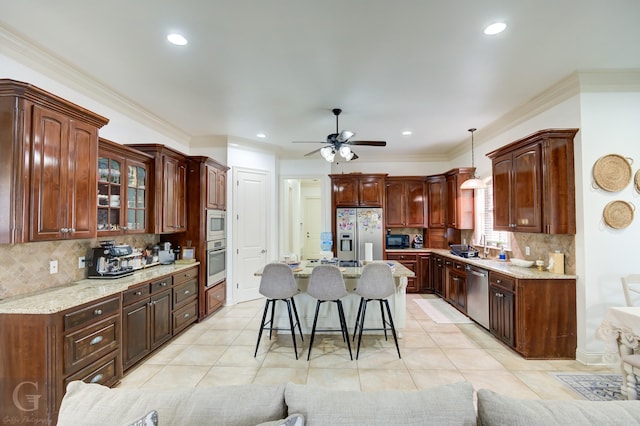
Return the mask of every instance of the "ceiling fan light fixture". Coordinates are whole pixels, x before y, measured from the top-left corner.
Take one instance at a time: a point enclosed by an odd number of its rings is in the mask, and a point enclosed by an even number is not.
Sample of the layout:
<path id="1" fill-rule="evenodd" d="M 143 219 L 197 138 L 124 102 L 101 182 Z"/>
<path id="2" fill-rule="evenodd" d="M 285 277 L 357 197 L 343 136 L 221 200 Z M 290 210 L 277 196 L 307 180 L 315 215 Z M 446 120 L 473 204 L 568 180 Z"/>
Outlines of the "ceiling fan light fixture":
<path id="1" fill-rule="evenodd" d="M 479 179 L 475 173 L 474 156 L 474 132 L 478 129 L 474 128 L 467 129 L 471 134 L 471 147 L 472 167 L 474 170 L 471 178 L 465 181 L 460 185 L 460 189 L 466 190 L 481 189 L 487 188 L 486 184 L 483 180 Z"/>
<path id="2" fill-rule="evenodd" d="M 352 154 L 352 152 L 349 146 L 345 145 L 343 145 L 339 148 L 339 152 L 342 157 L 346 159 L 346 158 Z"/>
<path id="3" fill-rule="evenodd" d="M 321 155 L 327 162 L 332 162 L 335 156 L 335 152 L 332 146 L 326 146 L 319 150 Z"/>
<path id="4" fill-rule="evenodd" d="M 344 157 L 346 161 L 351 161 L 353 159 L 357 158 L 357 157 L 353 151 L 350 151 L 348 155 Z"/>

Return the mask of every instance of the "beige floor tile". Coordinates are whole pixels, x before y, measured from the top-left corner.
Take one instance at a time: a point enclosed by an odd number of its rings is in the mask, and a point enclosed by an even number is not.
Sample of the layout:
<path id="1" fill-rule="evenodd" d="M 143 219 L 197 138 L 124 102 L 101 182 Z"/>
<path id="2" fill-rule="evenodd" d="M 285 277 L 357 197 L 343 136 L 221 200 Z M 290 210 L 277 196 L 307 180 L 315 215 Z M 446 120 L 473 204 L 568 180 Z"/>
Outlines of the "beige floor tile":
<path id="1" fill-rule="evenodd" d="M 167 365 L 139 387 L 147 389 L 164 389 L 187 388 L 193 388 L 198 384 L 207 373 L 210 367 L 203 366 Z"/>
<path id="2" fill-rule="evenodd" d="M 354 355 L 354 360 L 349 359 L 348 353 L 342 354 L 333 354 L 329 353 L 319 357 L 314 357 L 312 351 L 312 359 L 308 362 L 309 368 L 348 369 L 357 369 L 358 365 L 355 360 L 355 352 Z M 306 362 L 307 353 L 305 349 L 302 359 Z"/>
<path id="3" fill-rule="evenodd" d="M 276 367 L 289 368 L 307 368 L 306 356 L 306 352 L 304 352 L 298 347 L 298 358 L 296 361 L 296 355 L 293 350 L 292 346 L 285 351 L 271 350 L 267 353 L 261 366 L 263 368 L 272 368 Z"/>
<path id="4" fill-rule="evenodd" d="M 579 394 L 563 384 L 546 371 L 513 371 L 513 374 L 519 378 L 524 383 L 542 399 L 583 399 Z"/>
<path id="5" fill-rule="evenodd" d="M 192 345 L 181 352 L 168 363 L 170 365 L 183 365 L 206 366 L 212 367 L 220 357 L 226 350 L 227 348 L 222 346 L 202 345 Z"/>
<path id="6" fill-rule="evenodd" d="M 428 334 L 431 338 L 439 347 L 448 349 L 451 348 L 479 348 L 476 342 L 472 340 L 464 334 L 460 332 L 441 332 L 433 331 Z"/>
<path id="7" fill-rule="evenodd" d="M 418 370 L 414 369 L 412 370 L 408 370 L 415 384 L 418 389 L 425 389 L 432 388 L 437 386 L 461 382 L 465 380 L 464 376 L 456 369 L 446 370 L 442 369 L 424 370 Z"/>
<path id="8" fill-rule="evenodd" d="M 446 355 L 457 368 L 462 371 L 473 370 L 500 370 L 505 368 L 502 364 L 485 351 L 481 349 L 446 349 Z"/>
<path id="9" fill-rule="evenodd" d="M 242 330 L 233 330 L 211 329 L 205 329 L 193 342 L 193 344 L 228 346 L 232 344 L 237 338 L 241 334 Z"/>
<path id="10" fill-rule="evenodd" d="M 360 383 L 359 374 L 357 369 L 337 369 L 309 368 L 306 383 L 335 390 L 361 390 Z"/>
<path id="11" fill-rule="evenodd" d="M 252 383 L 269 384 L 277 384 L 290 382 L 298 384 L 305 384 L 307 380 L 308 368 L 294 368 L 268 367 L 262 367 L 257 373 Z"/>
<path id="12" fill-rule="evenodd" d="M 253 368 L 239 367 L 217 367 L 213 366 L 196 386 L 198 387 L 206 387 L 219 386 L 234 385 L 251 384 L 256 376 L 259 369 L 257 367 Z"/>
<path id="13" fill-rule="evenodd" d="M 256 324 L 255 328 L 258 329 L 260 323 L 259 321 L 255 322 L 253 318 L 242 317 L 238 317 L 224 316 L 216 320 L 211 322 L 207 325 L 209 329 L 234 330 L 243 330 L 251 324 Z"/>
<path id="14" fill-rule="evenodd" d="M 370 391 L 393 390 L 417 390 L 417 387 L 412 378 L 408 370 L 390 369 L 392 370 L 374 369 L 360 369 L 359 372 L 361 386 L 361 390 L 366 392 Z"/>
<path id="15" fill-rule="evenodd" d="M 183 351 L 192 345 L 173 343 L 166 345 L 158 350 L 150 357 L 145 361 L 145 364 L 154 364 L 165 365 L 169 363 L 178 355 Z"/>
<path id="16" fill-rule="evenodd" d="M 421 331 L 405 331 L 402 336 L 398 341 L 400 348 L 432 348 L 437 347 L 437 345 L 430 336 L 423 330 Z M 389 339 L 392 343 L 392 338 L 390 335 Z"/>
<path id="17" fill-rule="evenodd" d="M 510 370 L 553 370 L 552 365 L 546 360 L 527 360 L 512 350 L 499 348 L 501 349 L 487 349 L 486 352 L 501 363 L 506 368 Z"/>
<path id="18" fill-rule="evenodd" d="M 420 348 L 416 349 L 406 349 L 402 351 L 402 360 L 408 369 L 424 370 L 443 369 L 448 370 L 455 369 L 455 367 L 443 351 L 439 348 Z"/>
<path id="19" fill-rule="evenodd" d="M 165 365 L 157 365 L 144 362 L 127 372 L 118 386 L 120 388 L 139 388 L 151 378 L 163 369 Z"/>
<path id="20" fill-rule="evenodd" d="M 200 324 L 196 324 L 188 329 L 184 331 L 179 335 L 174 338 L 171 342 L 171 344 L 179 344 L 186 345 L 194 343 L 200 336 L 206 332 L 207 328 Z"/>
<path id="21" fill-rule="evenodd" d="M 514 398 L 533 399 L 540 399 L 538 395 L 516 376 L 512 373 L 506 370 L 466 370 L 461 372 L 464 378 L 468 381 L 472 383 L 475 390 L 482 389 L 488 389 Z"/>
<path id="22" fill-rule="evenodd" d="M 395 347 L 391 348 L 378 350 L 372 350 L 368 348 L 361 348 L 358 358 L 355 363 L 359 369 L 384 369 L 382 370 L 398 369 L 405 370 L 407 367 L 403 360 L 399 358 Z M 403 354 L 403 350 L 401 348 L 401 355 Z"/>
<path id="23" fill-rule="evenodd" d="M 260 367 L 267 353 L 267 349 L 263 347 L 267 345 L 261 345 L 256 357 L 254 357 L 254 348 L 246 346 L 229 346 L 226 350 L 215 363 L 215 366 L 225 366 L 240 367 L 245 366 L 249 368 L 253 368 Z"/>

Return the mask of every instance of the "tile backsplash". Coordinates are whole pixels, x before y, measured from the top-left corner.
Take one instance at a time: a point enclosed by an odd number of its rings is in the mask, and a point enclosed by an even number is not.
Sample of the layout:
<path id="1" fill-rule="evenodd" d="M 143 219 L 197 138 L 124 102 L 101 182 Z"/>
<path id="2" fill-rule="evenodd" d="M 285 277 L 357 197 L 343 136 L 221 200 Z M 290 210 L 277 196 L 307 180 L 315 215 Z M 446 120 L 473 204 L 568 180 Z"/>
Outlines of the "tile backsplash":
<path id="1" fill-rule="evenodd" d="M 554 235 L 548 234 L 526 233 L 510 233 L 510 249 L 507 253 L 509 259 L 510 257 L 532 260 L 542 259 L 547 268 L 549 261 L 549 253 L 557 250 L 564 254 L 565 270 L 566 274 L 575 274 L 576 269 L 575 258 L 575 236 L 562 234 Z M 479 240 L 475 237 L 473 231 L 463 231 L 461 236 L 470 242 Z M 490 252 L 489 257 L 497 257 L 499 251 L 493 248 Z M 530 255 L 525 255 L 526 246 L 530 248 Z"/>
<path id="2" fill-rule="evenodd" d="M 87 268 L 78 268 L 78 257 L 87 255 L 90 248 L 99 246 L 99 242 L 105 240 L 115 240 L 117 244 L 125 244 L 135 247 L 143 248 L 159 242 L 159 235 L 151 234 L 138 234 L 136 235 L 107 238 L 79 240 L 69 240 L 8 245 L 0 245 L 0 299 L 29 293 L 39 290 L 55 287 L 86 278 Z M 58 261 L 58 274 L 49 274 L 49 263 L 52 259 Z"/>

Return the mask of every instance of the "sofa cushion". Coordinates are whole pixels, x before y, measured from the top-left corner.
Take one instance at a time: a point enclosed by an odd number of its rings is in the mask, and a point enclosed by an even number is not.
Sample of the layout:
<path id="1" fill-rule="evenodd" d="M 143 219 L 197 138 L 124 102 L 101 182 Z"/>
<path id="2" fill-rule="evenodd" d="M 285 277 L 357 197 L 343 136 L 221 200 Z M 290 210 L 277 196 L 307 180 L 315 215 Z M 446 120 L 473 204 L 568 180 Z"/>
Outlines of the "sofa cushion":
<path id="1" fill-rule="evenodd" d="M 290 414 L 286 419 L 282 419 L 275 421 L 271 421 L 260 424 L 256 426 L 304 426 L 304 417 L 300 414 Z"/>
<path id="2" fill-rule="evenodd" d="M 306 426 L 323 425 L 429 425 L 476 425 L 476 416 L 473 401 L 473 389 L 470 383 L 462 382 L 418 391 L 379 391 L 375 392 L 343 391 L 309 385 L 287 384 L 285 391 L 285 399 L 289 412 L 301 413 L 304 417 Z"/>
<path id="3" fill-rule="evenodd" d="M 504 396 L 490 390 L 481 389 L 477 391 L 478 403 L 478 424 L 483 426 L 504 425 L 535 426 L 564 425 L 562 426 L 606 425 L 610 426 L 640 424 L 640 401 L 597 401 L 575 400 L 522 400 Z"/>
<path id="4" fill-rule="evenodd" d="M 285 418 L 287 411 L 284 401 L 285 384 L 273 385 L 260 385 L 260 384 L 165 390 L 145 389 L 113 389 L 100 385 L 76 381 L 69 383 L 59 411 L 58 425 L 114 424 L 126 425 L 134 422 L 150 411 L 157 410 L 159 426 L 173 425 L 198 424 L 252 425 Z"/>

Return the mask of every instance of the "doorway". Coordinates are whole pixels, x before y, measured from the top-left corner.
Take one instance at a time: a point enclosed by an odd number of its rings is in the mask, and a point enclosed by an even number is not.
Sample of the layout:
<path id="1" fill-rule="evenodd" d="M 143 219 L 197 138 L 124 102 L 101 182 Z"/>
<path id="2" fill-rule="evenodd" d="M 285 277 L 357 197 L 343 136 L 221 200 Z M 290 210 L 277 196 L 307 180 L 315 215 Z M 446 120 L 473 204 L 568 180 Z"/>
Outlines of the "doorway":
<path id="1" fill-rule="evenodd" d="M 286 255 L 294 254 L 299 259 L 317 259 L 321 257 L 320 236 L 323 229 L 323 216 L 322 183 L 319 178 L 284 178 L 282 189 L 282 211 L 280 227 L 281 231 L 280 252 L 281 259 Z"/>

